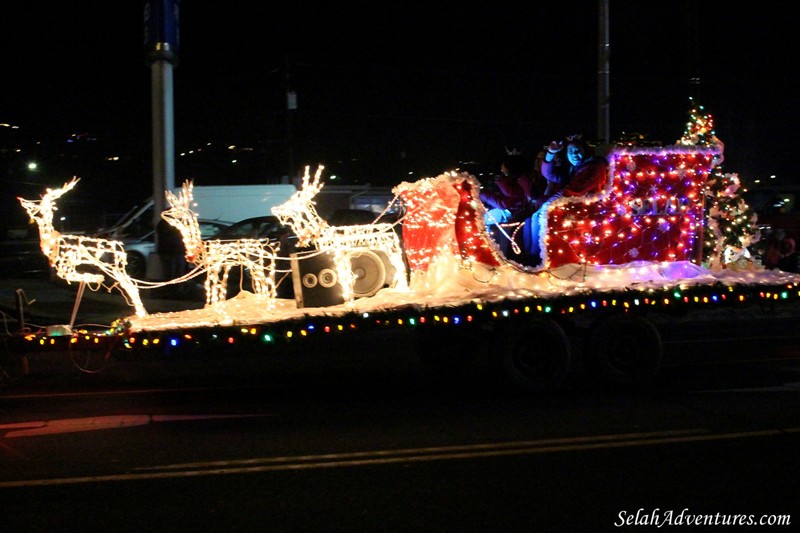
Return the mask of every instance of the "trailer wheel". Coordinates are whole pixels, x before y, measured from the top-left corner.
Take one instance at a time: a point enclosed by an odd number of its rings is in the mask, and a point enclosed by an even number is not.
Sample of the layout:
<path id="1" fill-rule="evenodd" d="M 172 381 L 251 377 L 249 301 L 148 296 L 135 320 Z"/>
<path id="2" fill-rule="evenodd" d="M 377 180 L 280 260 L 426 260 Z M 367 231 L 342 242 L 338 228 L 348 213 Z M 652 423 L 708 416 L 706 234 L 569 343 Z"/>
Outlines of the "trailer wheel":
<path id="1" fill-rule="evenodd" d="M 607 383 L 612 385 L 631 386 L 640 385 L 649 381 L 659 372 L 663 359 L 663 344 L 658 330 L 651 321 L 639 315 L 618 314 L 607 318 L 594 325 L 588 338 L 586 366 Z"/>
<path id="2" fill-rule="evenodd" d="M 438 327 L 422 327 L 415 331 L 414 344 L 418 359 L 427 371 L 437 377 L 444 378 L 459 378 L 467 374 L 474 363 L 476 353 L 480 348 L 480 333 L 474 328 Z"/>
<path id="3" fill-rule="evenodd" d="M 502 334 L 505 338 L 501 345 L 499 359 L 501 375 L 507 382 L 517 389 L 525 392 L 544 393 L 556 390 L 562 385 L 569 371 L 572 357 L 569 340 L 563 329 L 557 322 L 547 319 L 541 319 L 523 325 L 517 329 L 507 328 Z"/>

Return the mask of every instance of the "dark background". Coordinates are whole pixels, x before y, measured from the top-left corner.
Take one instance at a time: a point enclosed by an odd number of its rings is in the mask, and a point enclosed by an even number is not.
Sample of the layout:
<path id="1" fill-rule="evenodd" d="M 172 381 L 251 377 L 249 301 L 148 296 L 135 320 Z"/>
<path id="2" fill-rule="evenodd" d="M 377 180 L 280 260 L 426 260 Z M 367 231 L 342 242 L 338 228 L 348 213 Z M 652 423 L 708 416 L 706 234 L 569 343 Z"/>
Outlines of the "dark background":
<path id="1" fill-rule="evenodd" d="M 184 0 L 180 3 L 180 56 L 174 74 L 176 182 L 192 177 L 198 183 L 270 183 L 320 163 L 344 182 L 391 186 L 456 168 L 494 171 L 506 146 L 532 155 L 552 139 L 576 132 L 597 136 L 598 2 L 592 1 L 456 4 L 441 8 L 431 3 L 340 3 L 204 2 Z M 74 174 L 83 178 L 72 197 L 113 212 L 124 209 L 152 193 L 150 89 L 151 75 L 143 49 L 143 3 L 138 1 L 30 2 L 7 3 L 0 24 L 3 63 L 0 90 L 0 124 L 0 134 L 6 191 L 38 194 L 42 185 L 58 185 Z M 794 179 L 789 152 L 797 146 L 798 86 L 795 19 L 781 3 L 766 0 L 755 5 L 712 0 L 660 2 L 610 0 L 611 139 L 642 133 L 648 141 L 672 145 L 684 131 L 692 96 L 714 117 L 717 135 L 726 145 L 724 170 L 739 173 L 745 182 L 774 175 L 790 183 Z M 286 88 L 297 91 L 298 110 L 286 112 Z M 35 173 L 23 167 L 30 158 L 40 163 Z"/>

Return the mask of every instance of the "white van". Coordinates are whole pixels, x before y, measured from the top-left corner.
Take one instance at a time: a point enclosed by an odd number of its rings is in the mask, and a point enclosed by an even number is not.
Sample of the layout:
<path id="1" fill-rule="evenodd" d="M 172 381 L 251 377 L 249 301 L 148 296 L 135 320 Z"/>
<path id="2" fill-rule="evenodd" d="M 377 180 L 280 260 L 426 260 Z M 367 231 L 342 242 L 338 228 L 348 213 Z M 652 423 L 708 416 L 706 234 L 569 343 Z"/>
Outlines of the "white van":
<path id="1" fill-rule="evenodd" d="M 203 230 L 208 230 L 204 237 L 209 238 L 223 227 L 248 218 L 271 215 L 271 208 L 287 201 L 296 190 L 295 186 L 290 184 L 264 185 L 193 186 L 194 209 L 197 213 Z M 154 225 L 154 204 L 152 198 L 133 208 L 111 227 L 99 231 L 101 236 L 122 241 L 129 255 L 129 273 L 132 277 L 139 278 L 145 276 L 150 279 L 160 279 L 160 273 L 157 268 L 158 262 L 154 260 L 155 252 Z M 177 188 L 172 191 L 177 195 L 182 188 Z"/>

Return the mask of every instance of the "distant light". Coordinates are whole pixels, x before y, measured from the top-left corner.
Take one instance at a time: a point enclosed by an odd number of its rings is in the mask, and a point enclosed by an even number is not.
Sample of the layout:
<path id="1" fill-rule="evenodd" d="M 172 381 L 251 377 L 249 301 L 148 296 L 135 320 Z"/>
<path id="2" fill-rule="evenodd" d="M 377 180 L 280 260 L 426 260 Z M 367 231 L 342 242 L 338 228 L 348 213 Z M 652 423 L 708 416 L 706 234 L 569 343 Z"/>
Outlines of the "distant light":
<path id="1" fill-rule="evenodd" d="M 233 150 L 237 147 L 234 145 L 229 145 L 228 148 L 229 150 Z"/>
<path id="2" fill-rule="evenodd" d="M 106 158 L 106 160 L 111 161 L 119 161 L 120 159 L 120 157 L 118 156 L 110 156 Z"/>
<path id="3" fill-rule="evenodd" d="M 32 171 L 37 169 L 38 165 L 36 162 L 29 162 L 27 166 L 28 170 L 32 170 Z"/>
<path id="4" fill-rule="evenodd" d="M 775 179 L 776 177 L 776 175 L 772 175 L 771 174 L 770 179 Z"/>
<path id="5" fill-rule="evenodd" d="M 336 175 L 332 175 L 328 178 L 331 180 L 336 180 L 337 178 L 337 176 Z"/>
<path id="6" fill-rule="evenodd" d="M 231 160 L 231 163 L 235 164 L 236 163 L 238 162 L 236 161 L 238 160 L 235 159 Z"/>

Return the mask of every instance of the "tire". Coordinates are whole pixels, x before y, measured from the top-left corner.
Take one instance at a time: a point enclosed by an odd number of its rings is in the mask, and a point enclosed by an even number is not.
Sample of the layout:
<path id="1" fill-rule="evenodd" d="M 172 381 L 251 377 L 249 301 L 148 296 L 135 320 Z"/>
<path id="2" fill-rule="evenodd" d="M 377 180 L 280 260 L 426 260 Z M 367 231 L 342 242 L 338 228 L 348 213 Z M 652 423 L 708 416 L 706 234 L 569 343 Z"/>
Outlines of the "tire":
<path id="1" fill-rule="evenodd" d="M 12 383 L 20 379 L 26 373 L 25 369 L 24 356 L 16 352 L 10 337 L 3 336 L 0 340 L 0 391 L 7 387 Z"/>
<path id="2" fill-rule="evenodd" d="M 84 373 L 91 374 L 96 374 L 102 372 L 107 365 L 119 341 L 119 338 L 109 338 L 107 343 L 87 348 L 83 347 L 76 347 L 71 341 L 68 345 L 68 349 L 70 360 L 74 366 Z"/>
<path id="3" fill-rule="evenodd" d="M 608 384 L 618 386 L 639 386 L 652 380 L 659 372 L 663 362 L 663 345 L 661 337 L 655 325 L 649 320 L 639 315 L 620 314 L 610 316 L 594 325 L 590 331 L 586 353 L 586 367 Z"/>
<path id="4" fill-rule="evenodd" d="M 558 390 L 562 385 L 570 370 L 572 358 L 570 342 L 564 330 L 557 322 L 547 319 L 538 319 L 532 322 L 524 324 L 515 329 L 507 328 L 500 334 L 504 339 L 500 346 L 499 365 L 502 379 L 516 389 L 523 392 L 546 393 Z"/>
<path id="5" fill-rule="evenodd" d="M 127 261 L 126 272 L 130 277 L 138 279 L 143 279 L 147 270 L 147 262 L 144 256 L 136 252 L 129 252 L 127 256 Z"/>
<path id="6" fill-rule="evenodd" d="M 476 354 L 481 345 L 480 333 L 476 328 L 451 326 L 427 326 L 418 328 L 414 333 L 414 346 L 418 359 L 427 372 L 437 378 L 456 379 L 466 376 L 474 363 Z"/>

